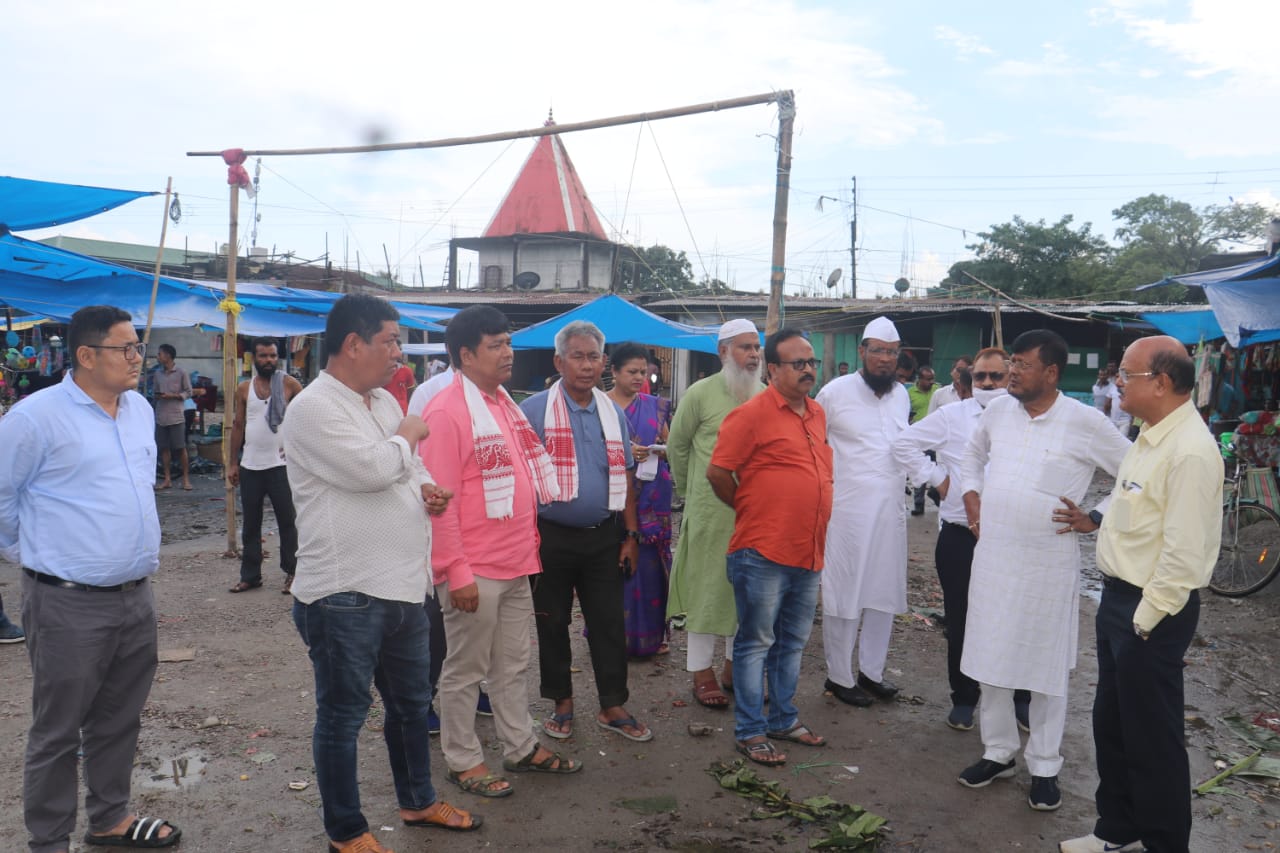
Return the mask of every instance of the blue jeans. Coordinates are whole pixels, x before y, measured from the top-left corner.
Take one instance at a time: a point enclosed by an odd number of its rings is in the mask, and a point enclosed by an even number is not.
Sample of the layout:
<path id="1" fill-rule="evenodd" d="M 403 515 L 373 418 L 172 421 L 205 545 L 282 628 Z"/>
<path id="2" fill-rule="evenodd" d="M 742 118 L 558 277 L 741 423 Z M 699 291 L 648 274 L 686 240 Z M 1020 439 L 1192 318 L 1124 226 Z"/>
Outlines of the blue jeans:
<path id="1" fill-rule="evenodd" d="M 735 738 L 742 741 L 774 731 L 786 731 L 798 722 L 798 712 L 793 702 L 797 687 L 802 656 L 812 628 L 819 591 L 819 572 L 770 562 L 753 549 L 743 549 L 727 554 L 727 576 L 734 590 L 739 627 L 734 640 L 734 682 Z M 767 676 L 770 708 L 767 720 L 763 709 L 765 680 Z"/>
<path id="2" fill-rule="evenodd" d="M 292 615 L 313 663 L 316 689 L 316 719 L 313 735 L 313 753 L 326 833 L 332 841 L 349 841 L 370 829 L 361 811 L 357 773 L 357 739 L 371 705 L 370 681 L 376 685 L 385 707 L 384 733 L 399 807 L 414 810 L 426 808 L 437 800 L 430 776 L 428 719 L 431 697 L 429 678 L 429 622 L 423 604 L 378 599 L 356 591 L 334 594 L 305 605 L 295 600 Z"/>

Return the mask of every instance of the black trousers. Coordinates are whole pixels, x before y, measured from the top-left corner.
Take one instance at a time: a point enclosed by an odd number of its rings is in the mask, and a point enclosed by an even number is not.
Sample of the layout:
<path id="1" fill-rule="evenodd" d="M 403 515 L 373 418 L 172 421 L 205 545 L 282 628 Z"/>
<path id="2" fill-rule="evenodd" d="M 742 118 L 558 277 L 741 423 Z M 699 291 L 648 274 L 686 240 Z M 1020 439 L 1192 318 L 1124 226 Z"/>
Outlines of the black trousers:
<path id="1" fill-rule="evenodd" d="M 601 709 L 624 705 L 629 697 L 623 598 L 623 576 L 618 564 L 621 529 L 612 523 L 589 529 L 569 528 L 539 519 L 541 574 L 531 576 L 535 621 L 539 645 L 540 695 L 556 701 L 573 697 L 571 670 L 572 658 L 569 631 L 575 592 L 587 626 L 587 639 Z"/>
<path id="2" fill-rule="evenodd" d="M 240 468 L 240 492 L 243 515 L 242 528 L 242 559 L 240 573 L 241 581 L 255 584 L 261 582 L 262 552 L 261 532 L 265 497 L 269 498 L 279 527 L 280 565 L 285 574 L 291 576 L 295 573 L 298 538 L 295 513 L 285 465 L 263 470 Z"/>
<path id="3" fill-rule="evenodd" d="M 961 672 L 960 666 L 964 642 L 972 559 L 976 543 L 974 535 L 963 525 L 943 522 L 935 549 L 935 564 L 943 595 L 946 623 L 948 674 L 953 706 L 976 706 L 980 695 L 979 683 Z"/>
<path id="4" fill-rule="evenodd" d="M 1098 685 L 1093 710 L 1093 727 L 1099 777 L 1096 799 L 1098 816 L 1094 835 L 1116 845 L 1141 840 L 1150 853 L 1188 853 L 1192 820 L 1189 763 L 1185 745 L 1183 659 L 1197 627 L 1200 605 L 1198 592 L 1193 591 L 1185 607 L 1176 615 L 1163 618 L 1145 641 L 1134 634 L 1133 615 L 1142 597 L 1140 588 L 1113 582 L 1105 586 L 1096 618 L 1098 666 Z"/>
<path id="5" fill-rule="evenodd" d="M 434 588 L 428 590 L 424 604 L 430 627 L 430 634 L 429 641 L 430 647 L 429 682 L 431 690 L 431 696 L 433 701 L 437 693 L 438 684 L 444 660 L 447 654 L 447 639 L 444 626 L 442 608 Z"/>
<path id="6" fill-rule="evenodd" d="M 935 549 L 935 564 L 943 595 L 946 625 L 949 682 L 953 706 L 976 706 L 980 696 L 980 684 L 960 670 L 966 628 L 972 561 L 977 539 L 965 525 L 943 522 Z M 1029 691 L 1017 690 L 1014 695 L 1015 705 L 1028 705 L 1030 701 Z"/>

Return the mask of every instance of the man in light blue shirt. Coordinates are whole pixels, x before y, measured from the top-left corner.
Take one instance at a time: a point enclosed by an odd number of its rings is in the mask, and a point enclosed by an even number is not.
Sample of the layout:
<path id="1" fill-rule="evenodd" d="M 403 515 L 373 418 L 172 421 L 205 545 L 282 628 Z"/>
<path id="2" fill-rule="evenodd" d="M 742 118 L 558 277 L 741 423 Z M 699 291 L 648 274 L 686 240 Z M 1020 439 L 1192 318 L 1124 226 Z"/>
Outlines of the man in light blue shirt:
<path id="1" fill-rule="evenodd" d="M 0 426 L 0 556 L 22 565 L 22 617 L 32 669 L 33 713 L 24 766 L 24 814 L 32 853 L 68 853 L 77 810 L 77 751 L 83 746 L 88 822 L 85 844 L 120 845 L 124 834 L 153 848 L 177 844 L 182 831 L 165 820 L 138 817 L 129 810 L 130 784 L 142 711 L 157 665 L 156 613 L 150 578 L 159 565 L 160 530 L 152 487 L 155 469 L 154 416 L 149 403 L 135 391 L 145 352 L 128 314 L 112 306 L 88 306 L 73 314 L 67 335 L 73 366 L 60 384 L 37 392 L 12 409 Z"/>

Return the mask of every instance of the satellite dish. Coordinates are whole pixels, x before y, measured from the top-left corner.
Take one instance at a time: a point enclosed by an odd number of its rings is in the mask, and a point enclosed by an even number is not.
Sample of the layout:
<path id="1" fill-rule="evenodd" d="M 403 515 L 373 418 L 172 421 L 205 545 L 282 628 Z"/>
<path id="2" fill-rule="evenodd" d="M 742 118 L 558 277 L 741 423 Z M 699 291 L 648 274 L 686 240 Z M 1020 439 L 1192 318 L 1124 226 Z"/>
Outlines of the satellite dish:
<path id="1" fill-rule="evenodd" d="M 899 277 L 894 283 L 895 290 L 900 294 L 905 294 L 910 289 L 911 285 L 910 281 L 905 277 Z"/>
<path id="2" fill-rule="evenodd" d="M 540 282 L 540 275 L 532 271 L 526 271 L 518 274 L 514 279 L 514 285 L 516 289 L 523 291 L 531 290 L 537 287 Z"/>
<path id="3" fill-rule="evenodd" d="M 843 272 L 841 268 L 835 268 L 826 279 L 826 287 L 829 289 L 833 288 L 841 280 Z"/>

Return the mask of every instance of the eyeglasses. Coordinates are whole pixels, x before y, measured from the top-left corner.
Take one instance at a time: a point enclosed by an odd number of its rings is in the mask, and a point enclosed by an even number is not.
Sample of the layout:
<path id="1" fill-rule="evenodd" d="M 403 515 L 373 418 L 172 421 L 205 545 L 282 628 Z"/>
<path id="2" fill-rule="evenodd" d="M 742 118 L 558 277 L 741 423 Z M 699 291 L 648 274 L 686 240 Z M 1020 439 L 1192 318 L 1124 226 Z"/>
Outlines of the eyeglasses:
<path id="1" fill-rule="evenodd" d="M 1021 372 L 1033 369 L 1039 369 L 1040 365 L 1027 360 L 1012 359 L 1009 364 L 1011 370 Z"/>
<path id="2" fill-rule="evenodd" d="M 780 365 L 787 365 L 797 371 L 802 371 L 807 367 L 817 369 L 822 363 L 821 359 L 812 358 L 808 359 L 796 360 L 791 361 L 779 362 Z"/>
<path id="3" fill-rule="evenodd" d="M 1157 372 L 1150 371 L 1146 372 L 1132 373 L 1121 367 L 1117 372 L 1117 377 L 1122 381 L 1128 383 L 1131 378 L 1146 377 L 1157 375 Z"/>
<path id="4" fill-rule="evenodd" d="M 866 347 L 867 354 L 878 358 L 897 358 L 900 352 L 900 348 Z"/>
<path id="5" fill-rule="evenodd" d="M 123 345 L 84 345 L 96 349 L 119 351 L 127 360 L 132 355 L 140 359 L 145 358 L 147 348 L 147 344 L 143 342 L 137 342 Z"/>
<path id="6" fill-rule="evenodd" d="M 999 382 L 1003 380 L 1007 374 L 1004 372 L 992 372 L 976 372 L 972 373 L 972 380 L 979 382 L 985 381 L 989 378 L 992 382 Z"/>

